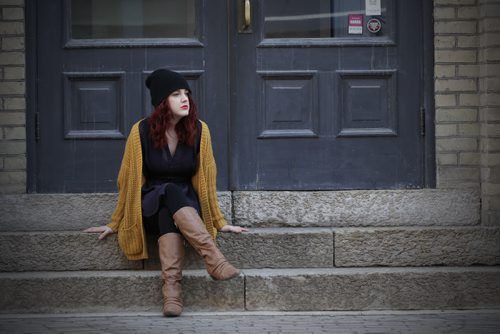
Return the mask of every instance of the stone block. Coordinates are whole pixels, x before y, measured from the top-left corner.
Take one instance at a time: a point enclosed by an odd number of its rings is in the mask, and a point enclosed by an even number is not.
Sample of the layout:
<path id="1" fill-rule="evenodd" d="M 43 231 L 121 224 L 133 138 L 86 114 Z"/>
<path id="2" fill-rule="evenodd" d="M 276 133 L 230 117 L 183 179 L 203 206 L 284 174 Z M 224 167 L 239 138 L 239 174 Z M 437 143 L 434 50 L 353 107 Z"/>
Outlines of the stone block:
<path id="1" fill-rule="evenodd" d="M 4 130 L 4 135 L 6 140 L 19 140 L 17 139 L 25 140 L 26 138 L 26 128 L 24 127 L 5 127 Z"/>
<path id="2" fill-rule="evenodd" d="M 500 149 L 500 138 L 481 138 L 480 147 L 480 151 L 484 152 L 493 151 L 499 151 Z"/>
<path id="3" fill-rule="evenodd" d="M 480 13 L 481 17 L 496 17 L 500 16 L 500 5 L 498 2 L 492 1 L 492 3 L 482 3 L 480 6 Z"/>
<path id="4" fill-rule="evenodd" d="M 25 68 L 23 67 L 10 67 L 10 66 L 4 68 L 4 79 L 7 80 L 20 80 L 25 78 Z M 23 109 L 26 107 L 21 107 L 23 108 L 19 108 L 19 109 Z M 9 108 L 5 107 L 7 108 L 5 109 L 11 109 Z M 11 108 L 14 109 L 18 109 L 16 108 Z"/>
<path id="5" fill-rule="evenodd" d="M 116 205 L 117 193 L 90 193 L 88 194 L 38 194 L 6 195 L 0 196 L 0 231 L 79 231 L 91 226 L 102 225 L 108 223 Z M 220 206 L 223 213 L 230 221 L 231 215 L 231 192 L 218 192 Z"/>
<path id="6" fill-rule="evenodd" d="M 459 167 L 443 166 L 438 167 L 438 175 L 441 180 L 452 181 L 456 181 L 463 182 L 470 181 L 479 182 L 480 178 L 479 174 L 480 172 L 478 167 Z"/>
<path id="7" fill-rule="evenodd" d="M 487 48 L 483 49 L 479 49 L 479 61 L 482 62 L 489 62 L 500 61 L 500 48 Z"/>
<path id="8" fill-rule="evenodd" d="M 472 123 L 470 124 L 459 124 L 458 127 L 458 132 L 459 136 L 470 137 L 475 137 L 479 136 L 480 132 L 480 125 L 476 123 Z"/>
<path id="9" fill-rule="evenodd" d="M 0 171 L 0 183 L 1 187 L 0 188 L 3 188 L 5 184 L 6 185 L 10 185 L 23 184 L 23 186 L 26 182 L 26 175 L 25 171 Z M 2 190 L 4 189 L 0 190 L 0 191 L 4 191 Z"/>
<path id="10" fill-rule="evenodd" d="M 24 18 L 24 12 L 23 8 L 7 7 L 2 9 L 2 19 L 5 20 L 23 20 Z"/>
<path id="11" fill-rule="evenodd" d="M 480 109 L 480 117 L 481 121 L 487 121 L 485 122 L 492 121 L 500 121 L 500 107 L 484 107 Z"/>
<path id="12" fill-rule="evenodd" d="M 21 95 L 25 94 L 25 83 L 23 82 L 17 82 L 14 81 L 10 82 L 0 82 L 0 95 Z"/>
<path id="13" fill-rule="evenodd" d="M 434 24 L 434 30 L 435 34 L 473 34 L 477 32 L 477 25 L 475 20 L 465 21 L 436 21 Z"/>
<path id="14" fill-rule="evenodd" d="M 440 108 L 436 110 L 436 122 L 470 122 L 477 121 L 478 113 L 477 109 L 468 109 L 464 108 L 456 109 L 446 109 Z"/>
<path id="15" fill-rule="evenodd" d="M 0 112 L 0 125 L 25 125 L 26 121 L 25 114 L 24 112 Z"/>
<path id="16" fill-rule="evenodd" d="M 0 154 L 8 155 L 25 154 L 26 152 L 26 142 L 24 141 L 8 141 L 4 140 L 0 142 Z M 4 129 L 4 136 L 6 132 L 4 127 Z"/>
<path id="17" fill-rule="evenodd" d="M 455 227 L 451 228 L 361 228 L 335 229 L 335 265 L 339 267 L 402 266 L 431 266 L 442 265 L 449 266 L 500 265 L 500 228 L 470 227 Z"/>
<path id="18" fill-rule="evenodd" d="M 478 148 L 478 139 L 474 138 L 454 138 L 444 139 L 440 138 L 436 140 L 436 149 L 438 152 L 457 151 L 476 151 Z"/>
<path id="19" fill-rule="evenodd" d="M 475 93 L 471 94 L 462 93 L 460 94 L 459 95 L 459 105 L 462 106 L 478 106 L 479 104 L 479 95 Z"/>
<path id="20" fill-rule="evenodd" d="M 25 170 L 26 168 L 26 157 L 24 156 L 15 156 L 13 157 L 10 156 L 3 158 L 4 163 L 2 167 L 2 169 L 13 170 Z"/>
<path id="21" fill-rule="evenodd" d="M 434 6 L 452 6 L 471 5 L 475 5 L 477 1 L 473 0 L 434 0 Z"/>
<path id="22" fill-rule="evenodd" d="M 17 50 L 24 50 L 25 46 L 25 41 L 24 37 L 4 37 L 3 39 L 2 37 L 2 42 L 1 46 L 2 50 L 10 51 Z"/>
<path id="23" fill-rule="evenodd" d="M 473 165 L 476 166 L 480 164 L 480 154 L 478 153 L 474 153 L 466 152 L 468 153 L 461 152 L 463 153 L 459 153 L 459 164 L 463 166 L 469 166 Z"/>
<path id="24" fill-rule="evenodd" d="M 0 65 L 24 65 L 25 63 L 25 54 L 22 52 L 18 52 L 10 51 L 8 52 L 2 52 L 0 55 Z M 3 48 L 4 44 L 2 42 L 2 50 Z"/>
<path id="25" fill-rule="evenodd" d="M 0 35 L 23 35 L 24 33 L 24 22 L 0 22 Z"/>
<path id="26" fill-rule="evenodd" d="M 240 191 L 233 193 L 233 206 L 235 224 L 239 225 L 259 227 L 283 226 L 298 227 L 325 226 L 332 227 L 361 226 L 388 226 L 471 225 L 477 224 L 479 219 L 479 201 L 478 192 L 474 190 L 439 190 L 425 189 L 419 190 L 323 191 L 300 192 L 278 191 Z M 477 179 L 479 182 L 479 174 L 477 170 Z"/>
<path id="27" fill-rule="evenodd" d="M 87 272 L 56 272 L 0 273 L 0 313 L 57 313 L 80 312 L 100 313 L 107 312 L 136 312 L 161 311 L 162 304 L 160 272 L 156 271 L 113 271 L 101 272 L 89 271 Z M 195 272 L 184 271 L 183 286 L 185 311 L 236 311 L 244 309 L 244 279 L 242 275 L 230 281 L 214 281 L 202 272 Z"/>
<path id="28" fill-rule="evenodd" d="M 438 78 L 446 78 L 455 77 L 456 75 L 456 65 L 435 65 L 434 72 L 435 76 Z"/>
<path id="29" fill-rule="evenodd" d="M 441 153 L 436 155 L 437 159 L 437 164 L 440 165 L 456 165 L 458 164 L 458 160 L 457 153 Z"/>
<path id="30" fill-rule="evenodd" d="M 246 281 L 246 309 L 250 311 L 329 311 L 372 310 L 423 310 L 494 308 L 500 307 L 500 271 L 499 267 L 437 268 L 376 268 L 342 269 L 305 269 L 245 271 Z"/>
<path id="31" fill-rule="evenodd" d="M 463 77 L 473 77 L 475 78 L 479 76 L 479 66 L 477 65 L 458 65 L 458 76 Z"/>
<path id="32" fill-rule="evenodd" d="M 451 7 L 435 7 L 433 12 L 434 20 L 437 21 L 443 19 L 448 19 L 455 18 L 456 16 L 456 12 L 455 8 Z"/>
<path id="33" fill-rule="evenodd" d="M 435 62 L 444 64 L 447 63 L 477 63 L 477 55 L 475 50 L 435 50 Z"/>
<path id="34" fill-rule="evenodd" d="M 479 80 L 480 86 L 480 90 L 485 91 L 496 91 L 500 90 L 500 77 L 486 77 L 488 78 L 483 78 Z"/>
<path id="35" fill-rule="evenodd" d="M 479 44 L 479 40 L 477 36 L 458 36 L 457 39 L 457 47 L 460 48 L 477 48 Z"/>
<path id="36" fill-rule="evenodd" d="M 457 17 L 463 19 L 477 19 L 479 16 L 479 8 L 476 6 L 462 6 L 457 8 Z"/>
<path id="37" fill-rule="evenodd" d="M 500 22 L 500 18 L 496 17 L 488 17 L 482 19 L 480 25 L 480 29 L 479 27 L 480 32 L 498 32 L 500 29 L 499 30 Z"/>
<path id="38" fill-rule="evenodd" d="M 131 269 L 143 269 L 142 261 L 128 261 L 119 248 L 115 235 L 110 236 L 104 240 L 98 240 L 98 234 L 94 233 L 72 232 L 55 232 L 22 232 L 0 233 L 0 271 L 45 271 L 98 270 Z"/>
<path id="39" fill-rule="evenodd" d="M 487 33 L 481 34 L 479 37 L 479 47 L 482 48 L 494 46 L 497 46 L 500 39 L 500 32 L 489 32 Z"/>
<path id="40" fill-rule="evenodd" d="M 437 124 L 436 126 L 435 133 L 436 137 L 443 137 L 456 136 L 457 134 L 457 125 L 453 124 Z"/>
<path id="41" fill-rule="evenodd" d="M 456 99 L 456 95 L 454 94 L 436 94 L 435 97 L 435 103 L 437 107 L 447 107 L 456 106 L 457 104 Z"/>
<path id="42" fill-rule="evenodd" d="M 437 92 L 446 92 L 455 91 L 459 92 L 466 91 L 477 91 L 477 85 L 476 80 L 472 79 L 437 79 L 435 82 L 435 88 Z"/>
<path id="43" fill-rule="evenodd" d="M 0 5 L 16 5 L 23 6 L 25 0 L 0 0 Z"/>
<path id="44" fill-rule="evenodd" d="M 454 36 L 445 36 L 435 35 L 434 38 L 434 46 L 436 50 L 443 49 L 453 49 L 456 45 L 456 37 Z"/>
<path id="45" fill-rule="evenodd" d="M 236 266 L 240 268 L 274 268 L 333 267 L 333 233 L 331 229 L 313 228 L 296 228 L 262 229 L 256 228 L 247 233 L 237 235 L 221 233 L 217 238 L 217 242 L 222 253 Z M 185 267 L 189 269 L 205 269 L 202 259 L 192 248 L 188 246 L 186 254 Z M 160 269 L 156 239 L 149 242 L 149 250 L 150 258 L 145 263 L 145 269 Z"/>

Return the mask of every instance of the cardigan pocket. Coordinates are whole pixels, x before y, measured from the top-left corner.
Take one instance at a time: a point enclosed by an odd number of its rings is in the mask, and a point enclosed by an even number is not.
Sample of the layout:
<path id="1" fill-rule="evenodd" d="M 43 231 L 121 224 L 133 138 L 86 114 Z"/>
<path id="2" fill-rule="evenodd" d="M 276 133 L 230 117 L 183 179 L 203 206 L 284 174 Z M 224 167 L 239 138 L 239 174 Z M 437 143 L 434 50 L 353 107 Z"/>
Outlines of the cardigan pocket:
<path id="1" fill-rule="evenodd" d="M 120 224 L 120 227 L 118 229 L 118 243 L 123 252 L 128 256 L 135 255 L 142 253 L 143 249 L 143 245 L 140 232 L 138 223 L 135 223 L 130 226 L 125 228 L 125 224 Z"/>

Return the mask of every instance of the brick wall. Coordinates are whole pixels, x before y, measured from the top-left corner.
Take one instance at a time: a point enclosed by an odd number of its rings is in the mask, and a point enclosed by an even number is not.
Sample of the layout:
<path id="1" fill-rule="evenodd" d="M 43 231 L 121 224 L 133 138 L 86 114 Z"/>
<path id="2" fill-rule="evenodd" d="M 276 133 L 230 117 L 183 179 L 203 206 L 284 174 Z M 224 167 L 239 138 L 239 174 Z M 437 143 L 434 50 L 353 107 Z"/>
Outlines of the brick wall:
<path id="1" fill-rule="evenodd" d="M 480 184 L 479 113 L 478 77 L 479 73 L 478 56 L 478 25 L 479 9 L 475 0 L 434 0 L 435 57 L 436 145 L 437 173 L 437 187 L 442 188 L 479 188 Z"/>
<path id="2" fill-rule="evenodd" d="M 24 0 L 0 0 L 0 46 L 1 50 L 0 57 L 0 193 L 21 193 L 26 192 L 26 135 L 25 122 L 26 118 L 25 78 Z"/>
<path id="3" fill-rule="evenodd" d="M 482 223 L 487 224 L 500 224 L 500 0 L 481 0 L 480 5 L 478 62 L 479 66 L 479 93 L 480 99 L 479 118 L 480 122 L 481 181 L 482 203 Z"/>

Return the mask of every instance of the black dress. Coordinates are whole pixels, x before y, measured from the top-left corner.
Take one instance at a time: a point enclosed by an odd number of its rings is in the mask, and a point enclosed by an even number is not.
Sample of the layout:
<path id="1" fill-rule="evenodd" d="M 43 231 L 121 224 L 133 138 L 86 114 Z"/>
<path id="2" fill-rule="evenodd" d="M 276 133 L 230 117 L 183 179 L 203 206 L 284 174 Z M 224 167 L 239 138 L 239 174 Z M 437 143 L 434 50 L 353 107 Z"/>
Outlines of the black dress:
<path id="1" fill-rule="evenodd" d="M 198 133 L 195 147 L 180 143 L 178 143 L 173 157 L 168 148 L 160 149 L 155 148 L 152 139 L 149 134 L 149 119 L 144 119 L 139 126 L 140 132 L 142 153 L 143 157 L 143 171 L 146 181 L 142 188 L 142 214 L 145 219 L 145 226 L 147 231 L 152 233 L 156 232 L 156 228 L 150 225 L 157 225 L 161 222 L 157 221 L 162 218 L 159 212 L 166 209 L 163 200 L 166 195 L 166 187 L 168 183 L 173 183 L 181 189 L 189 206 L 194 207 L 200 215 L 200 207 L 197 195 L 192 185 L 191 180 L 196 171 L 197 154 L 199 149 L 199 141 L 201 138 L 201 127 L 198 121 Z M 169 220 L 173 221 L 171 217 L 173 213 L 169 212 Z"/>

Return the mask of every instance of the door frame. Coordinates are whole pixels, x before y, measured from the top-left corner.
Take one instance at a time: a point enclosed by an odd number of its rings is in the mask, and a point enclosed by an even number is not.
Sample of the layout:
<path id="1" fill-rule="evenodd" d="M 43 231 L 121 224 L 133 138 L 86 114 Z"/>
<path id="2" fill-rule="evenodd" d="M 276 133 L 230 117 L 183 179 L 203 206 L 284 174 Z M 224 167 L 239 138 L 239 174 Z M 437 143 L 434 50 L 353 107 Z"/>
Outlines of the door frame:
<path id="1" fill-rule="evenodd" d="M 36 37 L 37 15 L 38 5 L 36 0 L 25 0 L 25 52 L 26 66 L 25 70 L 26 90 L 26 122 L 27 168 L 26 173 L 27 193 L 37 193 L 37 174 L 38 162 L 37 145 L 38 135 L 37 122 L 38 110 L 37 103 L 38 99 L 37 94 L 37 48 L 38 42 Z M 434 118 L 435 120 L 434 89 L 434 30 L 432 17 L 433 9 L 433 0 L 424 0 L 420 2 L 422 9 L 423 30 L 422 35 L 423 41 L 421 77 L 422 86 L 422 121 L 425 129 L 424 148 L 424 176 L 424 188 L 436 188 L 435 135 Z M 234 128 L 230 110 L 235 106 L 236 101 L 231 80 L 234 76 L 235 61 L 233 48 L 228 45 L 228 59 L 232 60 L 227 63 L 229 95 L 228 130 L 228 139 L 231 139 L 231 132 Z M 239 17 L 238 6 L 231 6 L 231 0 L 227 0 L 227 16 L 227 32 L 226 39 L 230 45 L 231 29 L 237 29 Z M 230 180 L 232 169 L 231 159 L 232 155 L 232 142 L 228 140 L 227 168 L 228 175 L 226 179 Z M 227 186 L 230 191 L 232 187 L 229 181 Z M 235 8 L 231 12 L 230 8 Z"/>

